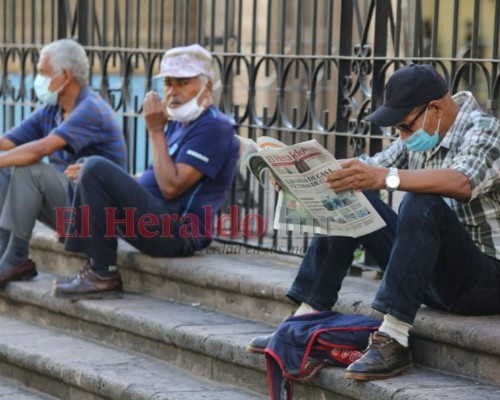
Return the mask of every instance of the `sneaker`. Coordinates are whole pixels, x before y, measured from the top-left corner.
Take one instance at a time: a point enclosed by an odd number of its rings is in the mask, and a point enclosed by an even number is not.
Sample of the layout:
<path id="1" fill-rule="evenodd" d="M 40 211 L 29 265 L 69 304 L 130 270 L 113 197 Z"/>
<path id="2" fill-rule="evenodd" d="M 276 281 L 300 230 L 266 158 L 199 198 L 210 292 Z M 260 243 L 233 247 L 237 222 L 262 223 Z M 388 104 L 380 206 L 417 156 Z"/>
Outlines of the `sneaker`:
<path id="1" fill-rule="evenodd" d="M 411 353 L 408 347 L 405 347 L 385 333 L 376 330 L 370 337 L 369 344 L 362 357 L 350 365 L 347 369 L 345 375 L 347 379 L 364 380 L 377 380 L 390 378 L 399 375 L 408 374 L 412 372 L 412 360 Z"/>

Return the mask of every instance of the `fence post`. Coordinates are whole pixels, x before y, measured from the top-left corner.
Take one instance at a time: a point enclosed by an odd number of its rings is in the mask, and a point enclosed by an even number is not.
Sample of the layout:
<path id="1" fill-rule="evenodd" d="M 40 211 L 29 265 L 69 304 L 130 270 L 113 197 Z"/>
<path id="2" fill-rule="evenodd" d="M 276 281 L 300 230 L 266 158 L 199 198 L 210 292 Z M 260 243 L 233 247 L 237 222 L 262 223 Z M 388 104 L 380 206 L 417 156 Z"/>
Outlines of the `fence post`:
<path id="1" fill-rule="evenodd" d="M 57 24 L 57 36 L 59 39 L 66 38 L 67 36 L 67 26 L 68 26 L 67 22 L 68 20 L 66 4 L 65 4 L 67 0 L 58 0 L 58 6 L 57 13 L 58 11 Z"/>
<path id="2" fill-rule="evenodd" d="M 91 2 L 87 0 L 79 0 L 77 5 L 78 9 L 78 40 L 83 46 L 91 44 L 90 42 L 91 34 L 91 29 L 90 31 L 92 14 L 91 12 L 92 8 L 90 4 Z"/>
<path id="3" fill-rule="evenodd" d="M 349 113 L 344 111 L 344 92 L 342 89 L 342 80 L 351 75 L 351 59 L 348 58 L 352 55 L 353 11 L 353 5 L 351 0 L 342 0 L 340 13 L 342 17 L 342 21 L 348 22 L 340 24 L 339 51 L 340 58 L 338 64 L 338 75 L 339 83 L 337 93 L 337 105 L 335 131 L 340 132 L 348 132 L 349 120 Z M 335 139 L 335 157 L 339 159 L 347 158 L 348 140 L 347 136 L 337 136 Z"/>
<path id="4" fill-rule="evenodd" d="M 391 4 L 391 0 L 378 0 L 375 7 L 375 25 L 374 54 L 375 59 L 373 63 L 373 76 L 372 99 L 372 111 L 383 103 L 384 96 L 383 95 L 385 83 L 384 74 L 383 70 L 386 63 L 387 51 L 388 29 L 388 23 Z M 382 150 L 382 141 L 376 139 L 370 146 L 370 153 L 373 154 Z M 379 128 L 372 127 L 372 133 Z"/>

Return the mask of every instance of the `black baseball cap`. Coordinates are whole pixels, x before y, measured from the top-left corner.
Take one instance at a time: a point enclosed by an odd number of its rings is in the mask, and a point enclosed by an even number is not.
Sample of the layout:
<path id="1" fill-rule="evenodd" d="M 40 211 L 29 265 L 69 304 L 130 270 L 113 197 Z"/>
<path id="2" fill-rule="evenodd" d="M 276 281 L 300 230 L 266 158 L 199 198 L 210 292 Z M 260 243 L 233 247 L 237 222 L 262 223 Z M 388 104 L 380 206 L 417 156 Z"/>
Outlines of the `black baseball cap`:
<path id="1" fill-rule="evenodd" d="M 431 64 L 411 64 L 395 71 L 389 79 L 385 88 L 383 105 L 378 108 L 364 119 L 370 122 L 381 127 L 392 126 L 404 119 L 411 111 L 415 107 L 443 97 L 448 91 L 448 87 L 446 81 L 435 69 Z"/>

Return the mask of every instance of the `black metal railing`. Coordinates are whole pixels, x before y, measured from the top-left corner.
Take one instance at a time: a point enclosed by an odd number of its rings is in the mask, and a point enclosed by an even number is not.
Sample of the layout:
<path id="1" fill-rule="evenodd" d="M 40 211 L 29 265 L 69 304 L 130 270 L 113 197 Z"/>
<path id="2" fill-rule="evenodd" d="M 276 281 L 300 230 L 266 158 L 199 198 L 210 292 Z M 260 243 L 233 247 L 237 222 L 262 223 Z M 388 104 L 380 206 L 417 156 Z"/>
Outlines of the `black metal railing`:
<path id="1" fill-rule="evenodd" d="M 500 0 L 480 1 L 396 0 L 79 0 L 0 0 L 0 126 L 3 132 L 20 121 L 35 107 L 32 86 L 40 45 L 60 37 L 74 36 L 86 47 L 92 64 L 92 86 L 102 94 L 122 117 L 124 132 L 129 147 L 130 173 L 139 173 L 150 161 L 148 138 L 141 115 L 142 98 L 148 89 L 162 90 L 152 78 L 158 70 L 162 52 L 173 46 L 197 42 L 207 47 L 214 55 L 218 78 L 214 98 L 222 110 L 234 119 L 240 135 L 256 138 L 261 135 L 272 135 L 289 144 L 314 138 L 339 158 L 377 152 L 393 139 L 394 132 L 379 130 L 363 122 L 364 116 L 383 101 L 383 87 L 388 76 L 401 65 L 412 62 L 432 62 L 447 79 L 452 92 L 465 89 L 473 92 L 487 111 L 498 116 L 500 83 L 499 54 Z M 239 205 L 239 219 L 256 212 L 272 222 L 275 197 L 274 191 L 261 188 L 246 172 L 238 176 L 227 203 Z M 240 236 L 230 240 L 295 253 L 307 243 L 307 237 L 276 232 L 269 227 L 266 234 L 257 239 Z"/>

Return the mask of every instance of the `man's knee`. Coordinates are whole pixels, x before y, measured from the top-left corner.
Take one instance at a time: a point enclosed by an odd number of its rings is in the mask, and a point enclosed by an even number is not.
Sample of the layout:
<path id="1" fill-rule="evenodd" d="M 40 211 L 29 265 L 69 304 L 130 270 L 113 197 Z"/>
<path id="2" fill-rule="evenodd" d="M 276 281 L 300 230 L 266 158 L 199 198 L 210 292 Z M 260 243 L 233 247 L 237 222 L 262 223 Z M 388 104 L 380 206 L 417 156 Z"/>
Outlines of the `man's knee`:
<path id="1" fill-rule="evenodd" d="M 16 167 L 12 168 L 10 182 L 20 181 L 25 182 L 28 180 L 35 182 L 40 182 L 42 176 L 43 170 L 47 168 L 52 168 L 45 164 L 40 162 L 26 166 Z"/>
<path id="2" fill-rule="evenodd" d="M 99 156 L 91 156 L 85 160 L 85 163 L 80 171 L 78 180 L 81 182 L 87 179 L 91 179 L 93 180 L 97 177 L 105 177 L 108 169 L 110 165 L 114 165 L 110 161 L 103 157 Z"/>
<path id="3" fill-rule="evenodd" d="M 399 220 L 404 219 L 410 222 L 413 218 L 420 220 L 422 216 L 428 214 L 429 210 L 436 207 L 446 206 L 441 196 L 432 194 L 406 193 L 403 197 L 399 209 Z"/>

